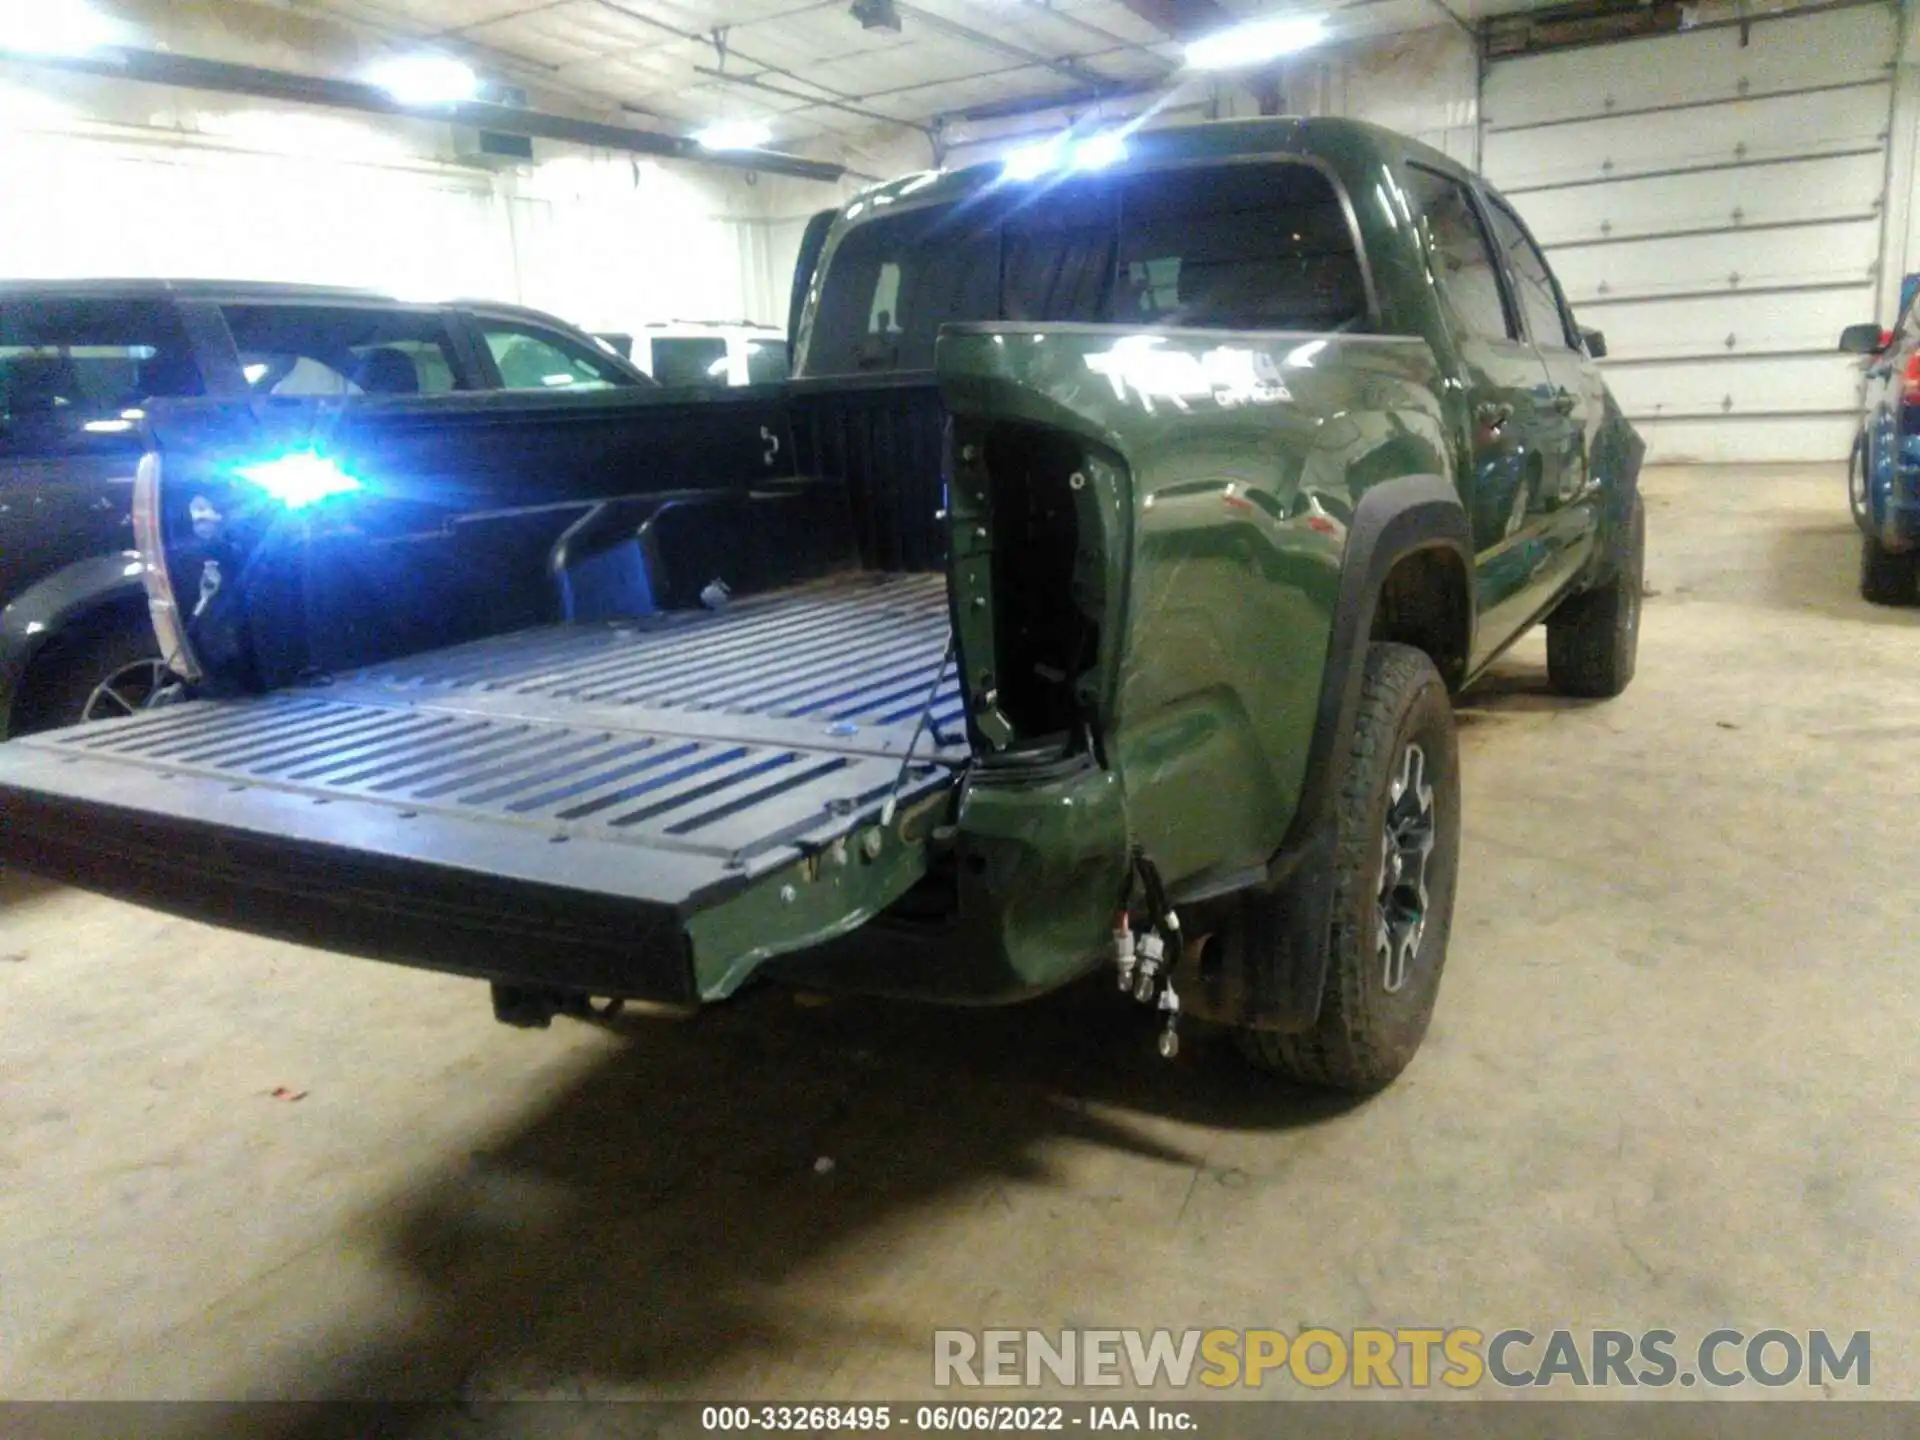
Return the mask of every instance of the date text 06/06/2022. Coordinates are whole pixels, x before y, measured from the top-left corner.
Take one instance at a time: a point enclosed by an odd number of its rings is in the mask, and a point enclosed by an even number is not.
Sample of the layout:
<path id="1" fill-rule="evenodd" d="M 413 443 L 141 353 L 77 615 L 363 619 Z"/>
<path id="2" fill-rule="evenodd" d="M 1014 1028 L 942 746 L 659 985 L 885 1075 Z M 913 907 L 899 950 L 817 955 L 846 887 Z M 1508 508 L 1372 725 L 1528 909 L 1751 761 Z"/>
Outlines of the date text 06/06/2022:
<path id="1" fill-rule="evenodd" d="M 1150 1431 L 1188 1434 L 1198 1429 L 1194 1415 L 1184 1407 L 1162 1404 L 999 1404 L 708 1405 L 701 1409 L 701 1429 L 706 1432 L 873 1433 L 897 1430 L 907 1433 L 1032 1433 L 1082 1431 Z"/>

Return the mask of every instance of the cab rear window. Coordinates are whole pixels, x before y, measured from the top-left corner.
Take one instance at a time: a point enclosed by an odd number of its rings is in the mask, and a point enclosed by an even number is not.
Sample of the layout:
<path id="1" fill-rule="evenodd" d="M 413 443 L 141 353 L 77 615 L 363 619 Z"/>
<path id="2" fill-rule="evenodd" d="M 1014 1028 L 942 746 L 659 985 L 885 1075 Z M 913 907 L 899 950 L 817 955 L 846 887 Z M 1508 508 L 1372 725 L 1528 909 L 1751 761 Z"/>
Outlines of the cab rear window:
<path id="1" fill-rule="evenodd" d="M 1108 322 L 1140 325 L 1329 331 L 1361 327 L 1369 315 L 1362 265 L 1347 213 L 1331 181 L 1312 165 L 1282 161 L 1110 178 L 1078 178 L 1046 187 L 1006 185 L 966 201 L 865 221 L 845 233 L 829 260 L 806 363 L 815 374 L 930 368 L 939 326 L 956 321 Z"/>

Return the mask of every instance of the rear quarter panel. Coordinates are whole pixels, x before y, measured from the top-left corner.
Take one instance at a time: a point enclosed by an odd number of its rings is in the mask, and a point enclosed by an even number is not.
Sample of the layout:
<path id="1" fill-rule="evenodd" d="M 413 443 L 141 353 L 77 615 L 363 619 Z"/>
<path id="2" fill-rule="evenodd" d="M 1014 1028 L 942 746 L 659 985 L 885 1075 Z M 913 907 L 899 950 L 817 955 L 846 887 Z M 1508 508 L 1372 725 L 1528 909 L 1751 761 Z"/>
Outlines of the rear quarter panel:
<path id="1" fill-rule="evenodd" d="M 1128 828 L 1174 885 L 1204 874 L 1264 864 L 1280 846 L 1300 797 L 1322 685 L 1348 525 L 1367 488 L 1404 475 L 1453 473 L 1430 350 L 1418 339 L 1277 333 L 1162 331 L 1147 336 L 1118 327 L 974 326 L 945 332 L 938 360 L 946 402 L 956 417 L 1044 424 L 1069 431 L 1106 459 L 1114 474 L 1123 596 L 1117 636 L 1101 650 L 1112 679 L 1103 750 L 1124 791 Z"/>

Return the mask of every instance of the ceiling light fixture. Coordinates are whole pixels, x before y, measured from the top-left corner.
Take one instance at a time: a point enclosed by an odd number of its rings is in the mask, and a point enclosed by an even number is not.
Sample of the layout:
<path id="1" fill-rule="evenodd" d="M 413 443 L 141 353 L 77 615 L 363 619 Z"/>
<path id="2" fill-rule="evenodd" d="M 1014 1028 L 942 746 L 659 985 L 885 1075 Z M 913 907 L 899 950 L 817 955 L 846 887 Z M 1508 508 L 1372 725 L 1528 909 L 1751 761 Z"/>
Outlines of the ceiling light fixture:
<path id="1" fill-rule="evenodd" d="M 1032 180 L 1059 168 L 1065 156 L 1064 136 L 1049 141 L 1018 148 L 1007 154 L 1003 161 L 1003 175 L 1012 180 Z"/>
<path id="2" fill-rule="evenodd" d="M 1316 17 L 1291 17 L 1250 23 L 1232 28 L 1190 43 L 1185 50 L 1186 64 L 1198 69 L 1228 69 L 1255 66 L 1313 46 L 1327 38 L 1324 18 Z"/>
<path id="3" fill-rule="evenodd" d="M 28 54 L 80 56 L 107 47 L 125 44 L 131 39 L 130 27 L 76 0 L 0 0 L 0 51 Z"/>
<path id="4" fill-rule="evenodd" d="M 399 103 L 409 106 L 438 106 L 453 105 L 472 100 L 478 92 L 479 80 L 472 68 L 459 60 L 446 56 L 423 54 L 397 57 L 378 63 L 366 73 L 368 82 L 386 91 Z"/>
<path id="5" fill-rule="evenodd" d="M 849 12 L 866 30 L 880 29 L 899 33 L 903 27 L 894 0 L 853 0 Z"/>
<path id="6" fill-rule="evenodd" d="M 745 150 L 762 148 L 771 138 L 771 129 L 765 122 L 753 120 L 718 121 L 696 133 L 693 138 L 701 147 L 710 150 Z"/>
<path id="7" fill-rule="evenodd" d="M 1070 135 L 1056 136 L 1049 140 L 1013 150 L 1002 159 L 1002 170 L 1005 178 L 1017 181 L 1033 180 L 1050 173 L 1104 169 L 1126 158 L 1128 151 L 1125 133 L 1117 131 L 1098 134 L 1076 142 Z"/>
<path id="8" fill-rule="evenodd" d="M 1084 170 L 1101 169 L 1127 158 L 1128 149 L 1124 135 L 1118 132 L 1108 132 L 1094 136 L 1075 146 L 1072 160 L 1073 168 Z"/>

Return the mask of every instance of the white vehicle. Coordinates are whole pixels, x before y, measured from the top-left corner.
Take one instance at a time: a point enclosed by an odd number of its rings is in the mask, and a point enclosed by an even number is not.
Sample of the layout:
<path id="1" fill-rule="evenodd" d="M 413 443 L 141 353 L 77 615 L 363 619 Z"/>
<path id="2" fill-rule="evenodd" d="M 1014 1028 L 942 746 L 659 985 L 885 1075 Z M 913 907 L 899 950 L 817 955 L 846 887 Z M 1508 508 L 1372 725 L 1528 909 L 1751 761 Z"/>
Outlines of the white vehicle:
<path id="1" fill-rule="evenodd" d="M 775 383 L 787 378 L 789 359 L 787 336 L 775 327 L 756 324 L 672 321 L 646 324 L 631 336 L 602 334 L 600 338 L 665 387 L 702 386 L 736 386 Z"/>

